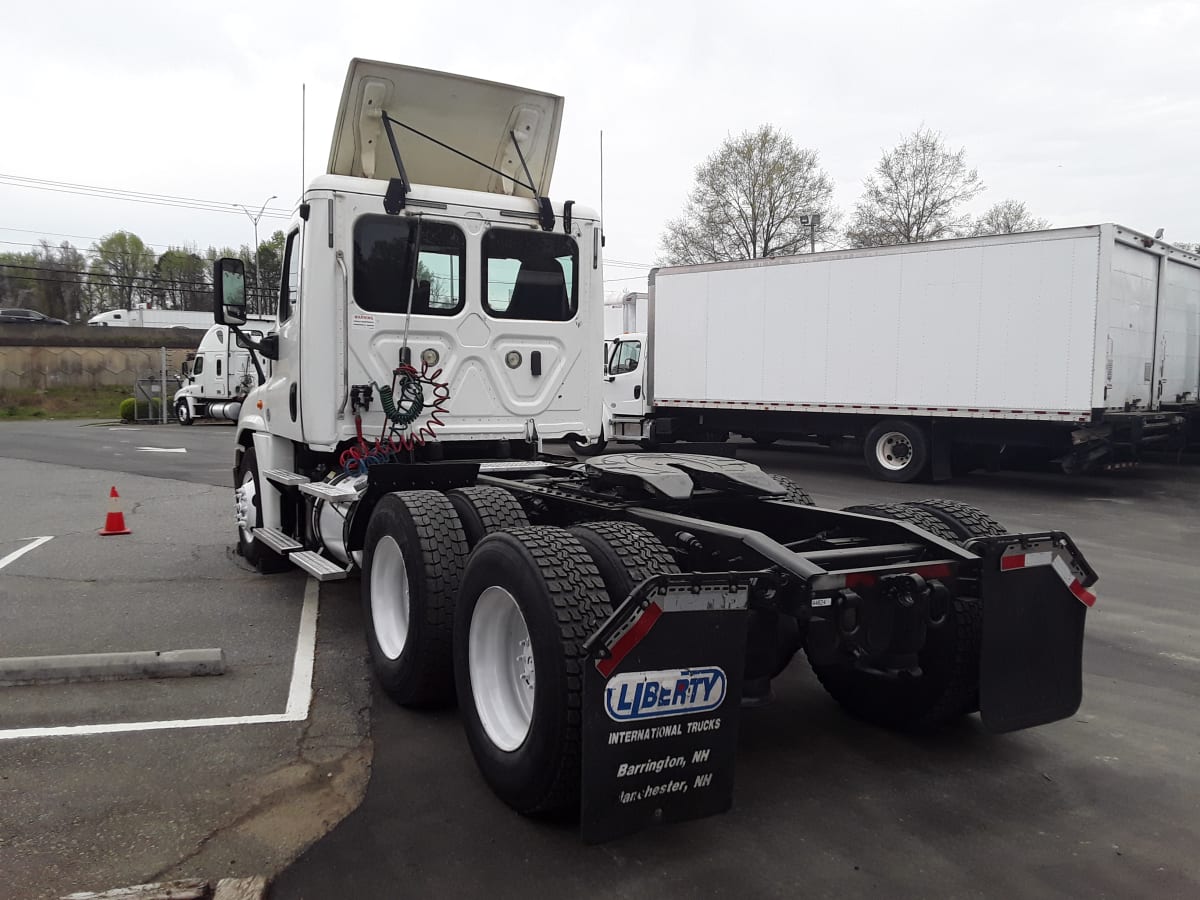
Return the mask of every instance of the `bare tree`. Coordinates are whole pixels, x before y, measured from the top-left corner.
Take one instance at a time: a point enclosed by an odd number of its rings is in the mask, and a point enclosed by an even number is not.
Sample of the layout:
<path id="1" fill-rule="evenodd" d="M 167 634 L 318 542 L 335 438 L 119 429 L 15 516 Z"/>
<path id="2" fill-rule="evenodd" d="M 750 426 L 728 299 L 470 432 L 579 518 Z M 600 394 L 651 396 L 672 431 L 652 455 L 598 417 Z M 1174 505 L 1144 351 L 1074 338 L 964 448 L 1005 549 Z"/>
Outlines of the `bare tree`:
<path id="1" fill-rule="evenodd" d="M 789 255 L 807 251 L 810 246 L 810 225 L 801 223 L 801 216 L 820 215 L 820 223 L 815 229 L 815 239 L 824 244 L 836 231 L 839 215 L 832 203 L 832 182 L 819 165 L 817 151 L 797 147 L 790 137 L 765 124 L 757 129 L 728 139 L 698 167 L 693 188 L 681 217 L 668 222 L 661 243 L 663 261 L 672 264 L 688 264 Z"/>
<path id="2" fill-rule="evenodd" d="M 1048 220 L 1035 217 L 1028 211 L 1024 202 L 1013 200 L 1005 200 L 991 206 L 983 215 L 976 219 L 971 229 L 971 234 L 976 236 L 1015 233 L 1041 230 L 1050 227 Z"/>
<path id="3" fill-rule="evenodd" d="M 921 126 L 892 150 L 884 152 L 873 174 L 865 178 L 863 194 L 856 206 L 853 220 L 846 233 L 847 242 L 854 248 L 908 243 L 957 236 L 970 230 L 971 218 L 961 211 L 962 206 L 985 189 L 976 170 L 967 166 L 964 148 L 953 152 L 945 146 L 941 134 Z"/>

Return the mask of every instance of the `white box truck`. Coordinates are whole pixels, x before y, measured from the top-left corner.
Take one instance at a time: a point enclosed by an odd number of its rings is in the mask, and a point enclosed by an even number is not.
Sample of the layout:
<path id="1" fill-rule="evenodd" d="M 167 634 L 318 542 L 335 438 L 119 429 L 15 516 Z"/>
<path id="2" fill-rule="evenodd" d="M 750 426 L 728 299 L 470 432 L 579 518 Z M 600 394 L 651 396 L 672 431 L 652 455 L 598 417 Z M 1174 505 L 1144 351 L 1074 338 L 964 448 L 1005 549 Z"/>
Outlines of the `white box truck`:
<path id="1" fill-rule="evenodd" d="M 781 438 L 860 441 L 867 466 L 882 480 L 909 481 L 928 473 L 945 479 L 953 467 L 965 470 L 1030 455 L 1056 459 L 1068 473 L 1131 464 L 1141 449 L 1181 438 L 1184 416 L 1195 414 L 1200 383 L 1200 257 L 1120 225 L 1103 225 L 771 259 L 658 269 L 651 274 L 648 329 L 620 339 L 610 353 L 606 373 L 606 441 L 651 443 L 717 439 L 739 432 L 765 444 Z"/>
<path id="2" fill-rule="evenodd" d="M 539 437 L 594 438 L 601 427 L 603 280 L 600 218 L 584 205 L 549 197 L 563 100 L 552 94 L 401 66 L 355 59 L 345 82 L 328 170 L 308 186 L 286 232 L 278 331 L 250 343 L 273 367 L 243 402 L 231 451 L 239 552 L 263 572 L 299 567 L 321 581 L 359 576 L 367 646 L 377 680 L 395 701 L 415 707 L 457 701 L 469 745 L 488 786 L 514 809 L 529 815 L 579 811 L 583 837 L 600 841 L 647 826 L 717 813 L 731 806 L 740 705 L 768 698 L 770 683 L 802 648 L 829 694 L 856 716 L 893 728 L 930 728 L 977 710 L 993 732 L 1025 728 L 1072 715 L 1080 703 L 1082 633 L 1095 575 L 1065 533 L 1014 534 L 976 510 L 942 500 L 819 510 L 801 488 L 739 460 L 684 454 L 614 454 L 586 463 L 543 455 Z M 244 263 L 230 258 L 214 264 L 214 311 L 218 324 L 239 330 L 247 323 Z"/>

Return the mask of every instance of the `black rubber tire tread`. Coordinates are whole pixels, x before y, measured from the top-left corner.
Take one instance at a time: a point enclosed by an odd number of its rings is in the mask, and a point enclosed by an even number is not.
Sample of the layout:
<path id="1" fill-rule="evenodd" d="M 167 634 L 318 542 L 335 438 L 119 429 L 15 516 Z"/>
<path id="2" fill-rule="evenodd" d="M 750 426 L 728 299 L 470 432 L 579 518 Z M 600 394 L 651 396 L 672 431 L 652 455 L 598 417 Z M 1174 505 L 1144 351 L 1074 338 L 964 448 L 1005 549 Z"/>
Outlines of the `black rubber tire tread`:
<path id="1" fill-rule="evenodd" d="M 581 646 L 613 611 L 601 575 L 584 546 L 566 530 L 548 526 L 528 526 L 489 535 L 477 546 L 468 563 L 456 609 L 454 658 L 459 705 L 469 743 L 483 776 L 499 798 L 524 815 L 564 815 L 578 810 L 582 764 L 582 714 L 585 655 Z M 495 584 L 513 586 L 531 574 L 534 590 L 512 590 L 522 608 L 533 644 L 537 677 L 531 730 L 521 745 L 511 752 L 500 751 L 489 739 L 476 711 L 469 670 L 469 640 L 471 615 L 482 589 Z"/>
<path id="2" fill-rule="evenodd" d="M 578 455 L 584 457 L 591 457 L 603 454 L 606 450 L 607 440 L 600 439 L 587 444 L 574 440 L 568 440 L 568 445 L 573 452 Z"/>
<path id="3" fill-rule="evenodd" d="M 503 488 L 491 485 L 477 485 L 448 491 L 446 495 L 456 510 L 470 548 L 474 548 L 482 538 L 493 532 L 530 525 L 528 516 L 514 495 Z"/>
<path id="4" fill-rule="evenodd" d="M 613 608 L 620 604 L 638 584 L 650 577 L 661 574 L 674 574 L 681 572 L 672 554 L 651 531 L 638 524 L 620 521 L 600 521 L 574 526 L 568 529 L 584 546 L 598 570 L 604 583 Z"/>
<path id="5" fill-rule="evenodd" d="M 904 506 L 914 506 L 925 509 L 958 531 L 963 541 L 973 538 L 1010 534 L 1009 530 L 978 508 L 962 502 L 944 499 L 931 498 L 917 501 L 906 502 Z"/>
<path id="6" fill-rule="evenodd" d="M 275 574 L 289 570 L 291 565 L 286 558 L 267 547 L 259 541 L 247 542 L 238 527 L 238 553 L 261 574 Z M 247 472 L 252 470 L 255 487 L 255 527 L 261 526 L 262 522 L 261 499 L 263 487 L 258 471 L 256 455 L 253 446 L 248 446 L 243 453 L 235 481 L 235 488 L 241 485 Z"/>
<path id="7" fill-rule="evenodd" d="M 778 496 L 766 499 L 783 499 L 800 505 L 815 506 L 814 502 L 810 495 L 794 481 L 782 475 L 770 474 L 771 478 L 785 488 L 786 492 L 782 498 Z"/>
<path id="8" fill-rule="evenodd" d="M 875 505 L 858 505 L 844 508 L 843 511 L 875 516 L 908 522 L 942 539 L 957 545 L 962 545 L 958 531 L 928 510 L 903 504 L 879 504 Z"/>
<path id="9" fill-rule="evenodd" d="M 870 723 L 897 730 L 915 732 L 932 731 L 972 711 L 976 703 L 979 678 L 978 641 L 981 629 L 982 610 L 978 600 L 954 598 L 946 622 L 938 631 L 930 630 L 925 649 L 918 655 L 923 675 L 915 679 L 892 681 L 857 670 L 847 665 L 812 666 L 817 679 L 834 700 L 852 715 Z M 937 636 L 942 629 L 948 629 L 940 641 Z"/>
<path id="10" fill-rule="evenodd" d="M 425 707 L 451 704 L 455 696 L 452 649 L 454 607 L 468 553 L 466 538 L 454 507 L 444 493 L 433 490 L 411 490 L 387 494 L 377 504 L 368 523 L 363 552 L 361 594 L 366 635 L 376 677 L 384 691 L 399 705 Z M 376 543 L 386 534 L 396 539 L 404 556 L 410 584 L 409 629 L 405 646 L 396 660 L 388 660 L 375 638 L 371 606 L 371 571 Z"/>

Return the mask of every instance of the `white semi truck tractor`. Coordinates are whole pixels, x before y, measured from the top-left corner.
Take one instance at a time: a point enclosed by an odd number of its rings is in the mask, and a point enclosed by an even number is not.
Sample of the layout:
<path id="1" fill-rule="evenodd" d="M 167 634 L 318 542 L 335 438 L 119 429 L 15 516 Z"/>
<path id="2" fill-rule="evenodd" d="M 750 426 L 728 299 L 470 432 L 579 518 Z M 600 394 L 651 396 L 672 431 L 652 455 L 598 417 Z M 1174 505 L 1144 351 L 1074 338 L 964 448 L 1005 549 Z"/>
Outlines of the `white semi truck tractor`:
<path id="1" fill-rule="evenodd" d="M 252 319 L 240 328 L 241 338 L 227 326 L 215 324 L 208 329 L 195 352 L 190 354 L 182 369 L 183 384 L 173 396 L 172 407 L 177 424 L 187 426 L 200 419 L 237 422 L 245 395 L 261 380 L 265 380 L 269 362 L 260 376 L 258 370 L 265 367 L 251 354 L 247 340 L 259 341 L 276 327 L 273 319 Z"/>
<path id="2" fill-rule="evenodd" d="M 372 666 L 381 688 L 399 703 L 418 707 L 457 701 L 474 758 L 491 790 L 521 814 L 577 813 L 585 840 L 604 840 L 655 823 L 715 814 L 731 805 L 740 710 L 770 697 L 770 682 L 802 651 L 833 698 L 851 713 L 883 726 L 923 731 L 977 711 L 993 732 L 1028 727 L 1070 716 L 1081 702 L 1081 639 L 1095 575 L 1067 535 L 1053 531 L 1014 535 L 980 511 L 947 500 L 820 509 L 800 487 L 738 460 L 682 454 L 614 454 L 586 462 L 544 455 L 542 438 L 592 440 L 599 436 L 603 302 L 601 225 L 594 210 L 550 195 L 563 100 L 552 94 L 402 66 L 354 60 L 342 95 L 327 172 L 308 185 L 287 231 L 277 333 L 248 341 L 272 371 L 242 402 L 233 461 L 240 554 L 264 573 L 297 566 L 319 580 L 358 578 Z M 215 319 L 236 330 L 245 320 L 245 281 L 240 260 L 215 263 Z"/>

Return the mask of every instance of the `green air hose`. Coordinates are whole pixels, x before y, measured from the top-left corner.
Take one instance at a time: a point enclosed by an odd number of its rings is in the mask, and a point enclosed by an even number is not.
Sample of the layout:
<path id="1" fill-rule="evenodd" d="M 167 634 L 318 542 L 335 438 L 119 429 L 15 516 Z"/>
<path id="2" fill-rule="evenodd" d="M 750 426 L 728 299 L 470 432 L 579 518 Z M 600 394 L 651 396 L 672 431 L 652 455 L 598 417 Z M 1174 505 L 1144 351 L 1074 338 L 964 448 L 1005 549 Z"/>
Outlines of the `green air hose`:
<path id="1" fill-rule="evenodd" d="M 408 426 L 420 416 L 425 406 L 424 391 L 419 377 L 412 371 L 398 372 L 400 401 L 397 406 L 394 388 L 376 386 L 380 397 L 381 404 L 387 418 L 397 426 L 403 428 Z"/>

